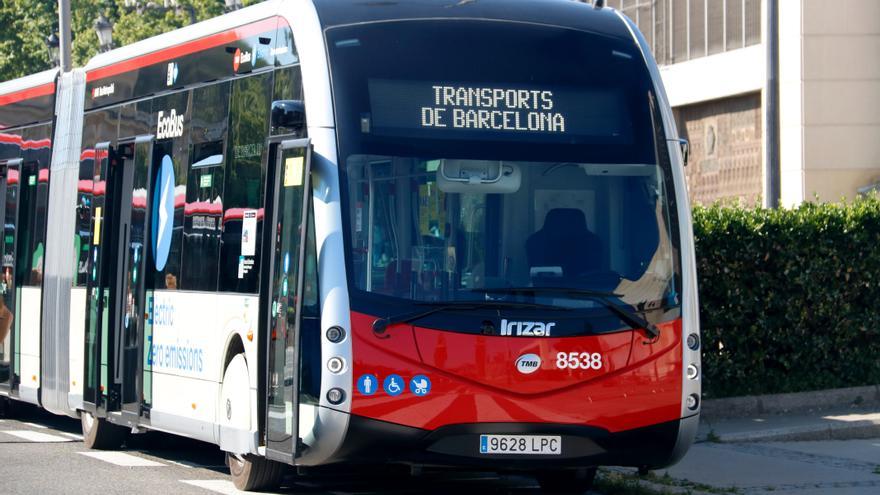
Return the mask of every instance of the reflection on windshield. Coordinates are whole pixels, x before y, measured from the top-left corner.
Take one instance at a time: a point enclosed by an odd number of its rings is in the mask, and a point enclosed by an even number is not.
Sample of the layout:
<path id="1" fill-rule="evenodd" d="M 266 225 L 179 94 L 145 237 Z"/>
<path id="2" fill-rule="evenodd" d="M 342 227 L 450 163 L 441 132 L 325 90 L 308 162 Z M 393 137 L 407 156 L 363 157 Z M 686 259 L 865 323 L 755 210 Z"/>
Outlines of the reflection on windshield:
<path id="1" fill-rule="evenodd" d="M 659 167 L 652 164 L 602 164 L 432 159 L 354 154 L 347 159 L 354 281 L 359 290 L 416 301 L 486 300 L 489 296 L 474 289 L 514 287 L 563 287 L 612 292 L 629 305 L 658 304 L 673 294 L 676 269 L 665 188 Z M 534 293 L 533 301 L 570 307 L 591 307 L 596 303 L 557 292 Z"/>

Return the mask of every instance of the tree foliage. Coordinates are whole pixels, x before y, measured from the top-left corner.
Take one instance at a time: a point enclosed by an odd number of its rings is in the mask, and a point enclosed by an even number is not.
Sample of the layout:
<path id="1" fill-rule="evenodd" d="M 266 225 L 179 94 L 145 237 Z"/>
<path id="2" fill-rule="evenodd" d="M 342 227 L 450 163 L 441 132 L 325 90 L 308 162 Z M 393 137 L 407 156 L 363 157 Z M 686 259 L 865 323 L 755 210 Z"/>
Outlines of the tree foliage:
<path id="1" fill-rule="evenodd" d="M 191 21 L 191 11 L 198 22 L 224 13 L 224 0 L 156 0 L 150 1 L 138 0 L 139 7 L 126 7 L 126 0 L 71 0 L 72 58 L 74 66 L 84 66 L 91 57 L 98 53 L 99 44 L 93 24 L 100 14 L 104 15 L 114 24 L 113 35 L 114 46 L 119 47 L 188 25 Z M 53 0 L 3 0 L 0 5 L 0 82 L 50 69 L 52 66 L 45 40 L 50 34 L 58 32 L 58 2 Z M 262 0 L 244 0 L 243 5 L 253 4 Z"/>

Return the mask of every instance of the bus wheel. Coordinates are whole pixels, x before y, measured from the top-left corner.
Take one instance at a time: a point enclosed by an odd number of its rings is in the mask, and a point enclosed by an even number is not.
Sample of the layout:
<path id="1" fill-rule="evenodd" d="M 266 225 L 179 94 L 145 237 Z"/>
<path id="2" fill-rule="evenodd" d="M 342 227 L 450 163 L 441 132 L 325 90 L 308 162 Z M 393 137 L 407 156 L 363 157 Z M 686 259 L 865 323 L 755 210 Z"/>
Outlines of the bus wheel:
<path id="1" fill-rule="evenodd" d="M 0 418 L 12 418 L 14 414 L 14 402 L 8 397 L 4 396 L 0 396 Z"/>
<path id="2" fill-rule="evenodd" d="M 119 448 L 126 440 L 129 430 L 121 426 L 113 424 L 102 418 L 96 418 L 92 413 L 85 411 L 81 411 L 81 421 L 83 436 L 83 442 L 86 447 L 90 449 L 97 449 L 106 450 Z"/>
<path id="3" fill-rule="evenodd" d="M 243 491 L 275 489 L 279 486 L 285 472 L 285 465 L 268 459 L 250 454 L 242 455 L 226 452 L 226 461 L 229 467 L 233 482 L 236 488 Z"/>
<path id="4" fill-rule="evenodd" d="M 596 475 L 596 468 L 586 468 L 582 469 L 559 470 L 549 471 L 543 471 L 536 473 L 537 480 L 542 490 L 549 493 L 583 493 L 591 488 Z"/>

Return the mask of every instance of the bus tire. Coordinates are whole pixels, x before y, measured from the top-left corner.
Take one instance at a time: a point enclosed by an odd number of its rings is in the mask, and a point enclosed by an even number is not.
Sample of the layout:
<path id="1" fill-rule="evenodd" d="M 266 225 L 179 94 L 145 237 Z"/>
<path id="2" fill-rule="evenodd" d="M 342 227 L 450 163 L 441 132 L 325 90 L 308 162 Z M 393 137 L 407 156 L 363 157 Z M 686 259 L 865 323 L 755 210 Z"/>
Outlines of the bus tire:
<path id="1" fill-rule="evenodd" d="M 251 454 L 240 455 L 226 452 L 226 459 L 234 485 L 238 490 L 247 491 L 276 489 L 280 485 L 286 465 Z"/>
<path id="2" fill-rule="evenodd" d="M 120 448 L 126 439 L 129 432 L 127 428 L 113 424 L 103 418 L 96 418 L 92 413 L 82 410 L 80 416 L 83 435 L 83 442 L 86 447 L 90 449 L 109 450 Z"/>
<path id="3" fill-rule="evenodd" d="M 15 408 L 14 410 L 14 401 L 8 397 L 4 396 L 0 396 L 0 418 L 6 418 L 6 419 L 14 417 Z"/>
<path id="4" fill-rule="evenodd" d="M 590 468 L 544 471 L 537 472 L 535 476 L 543 492 L 554 493 L 581 494 L 591 489 L 598 469 L 594 468 Z"/>

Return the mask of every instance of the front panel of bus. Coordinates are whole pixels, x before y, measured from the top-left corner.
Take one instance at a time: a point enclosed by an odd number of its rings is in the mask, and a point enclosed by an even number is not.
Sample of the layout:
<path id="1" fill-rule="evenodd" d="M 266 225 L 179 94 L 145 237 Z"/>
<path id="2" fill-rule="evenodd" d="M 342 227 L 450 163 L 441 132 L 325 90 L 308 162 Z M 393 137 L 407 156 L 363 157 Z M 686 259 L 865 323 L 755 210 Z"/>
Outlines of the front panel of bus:
<path id="1" fill-rule="evenodd" d="M 670 159 L 653 83 L 635 40 L 543 25 L 481 20 L 412 20 L 334 27 L 326 31 L 337 120 L 347 267 L 352 313 L 353 372 L 352 430 L 345 452 L 357 452 L 359 443 L 371 442 L 373 450 L 405 444 L 450 463 L 536 460 L 628 463 L 637 448 L 641 464 L 663 464 L 674 444 L 682 408 L 681 272 L 680 243 Z"/>

